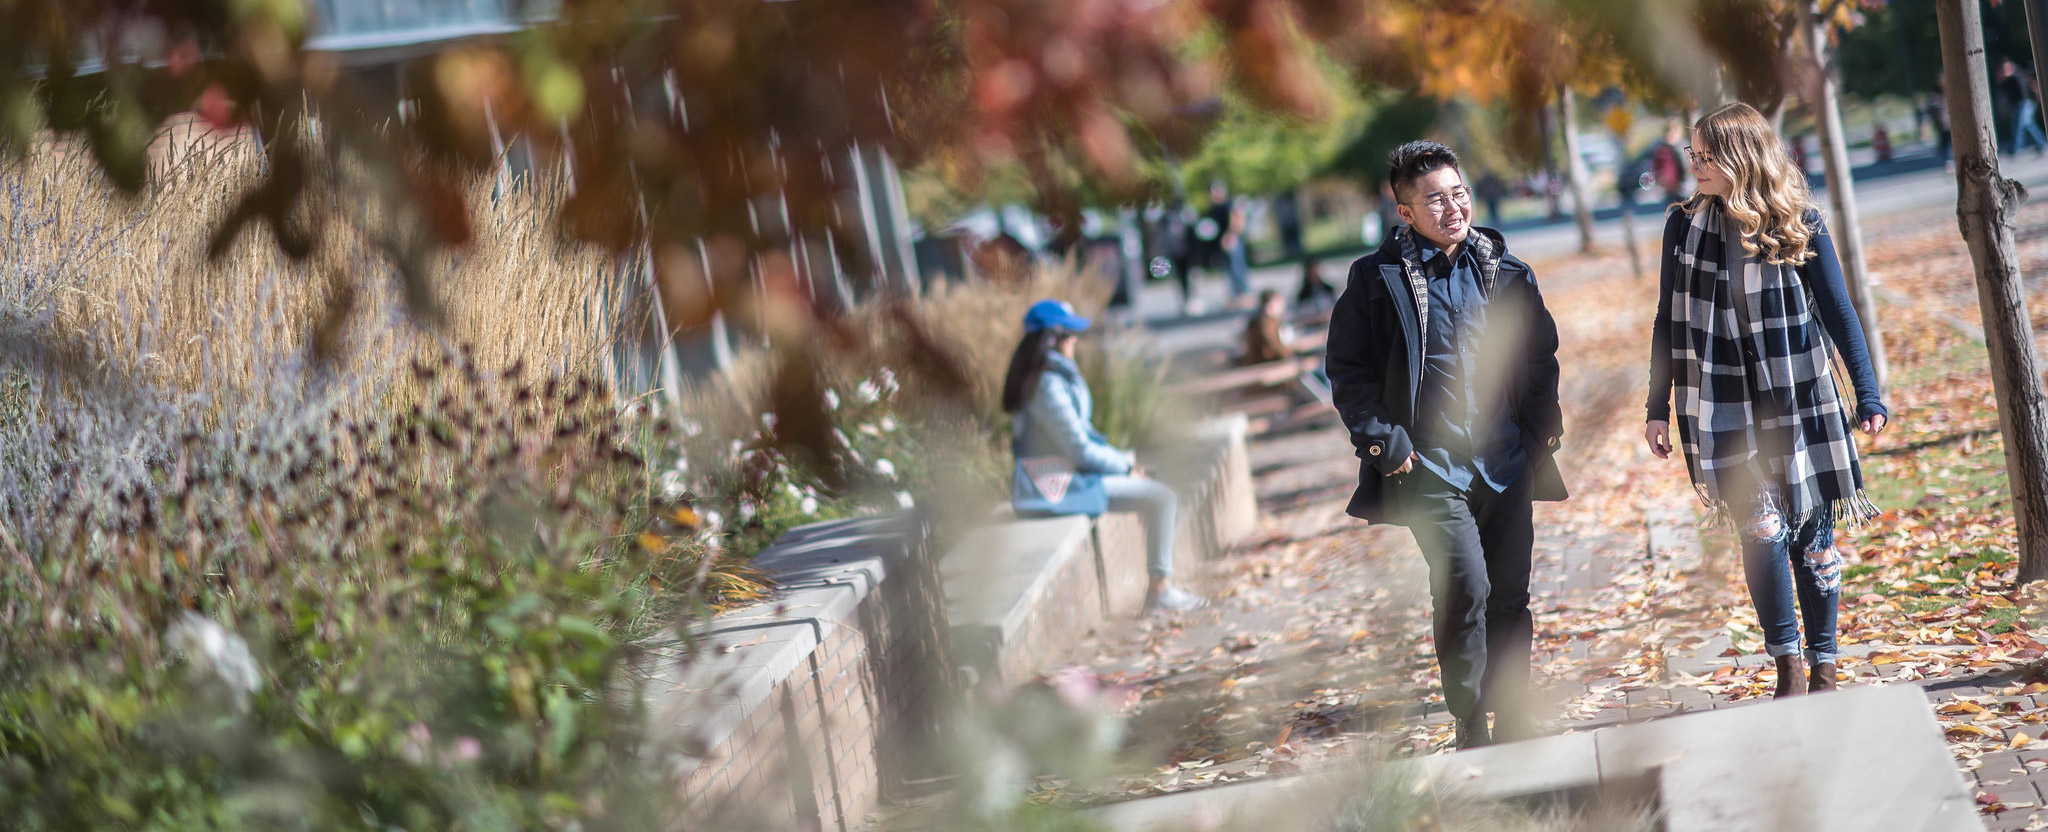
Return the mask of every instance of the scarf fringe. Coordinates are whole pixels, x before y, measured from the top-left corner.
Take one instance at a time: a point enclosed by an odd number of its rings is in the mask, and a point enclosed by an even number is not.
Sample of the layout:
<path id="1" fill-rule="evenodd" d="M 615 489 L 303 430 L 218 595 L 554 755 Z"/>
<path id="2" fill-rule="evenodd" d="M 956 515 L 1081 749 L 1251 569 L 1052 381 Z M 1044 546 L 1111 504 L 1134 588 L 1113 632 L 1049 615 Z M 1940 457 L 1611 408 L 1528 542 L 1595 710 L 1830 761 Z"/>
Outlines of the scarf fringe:
<path id="1" fill-rule="evenodd" d="M 1846 521 L 1849 531 L 1859 531 L 1867 527 L 1883 512 L 1869 496 L 1866 489 L 1858 488 L 1852 495 L 1831 501 L 1823 507 L 1789 520 L 1788 525 L 1794 527 L 1804 525 L 1817 510 L 1827 510 L 1838 522 Z M 1704 523 L 1719 526 L 1731 532 L 1740 530 L 1742 520 L 1725 500 L 1712 496 L 1704 485 L 1694 484 L 1696 495 L 1709 515 Z M 1775 508 L 1775 499 L 1767 494 L 1763 501 L 1765 508 Z"/>

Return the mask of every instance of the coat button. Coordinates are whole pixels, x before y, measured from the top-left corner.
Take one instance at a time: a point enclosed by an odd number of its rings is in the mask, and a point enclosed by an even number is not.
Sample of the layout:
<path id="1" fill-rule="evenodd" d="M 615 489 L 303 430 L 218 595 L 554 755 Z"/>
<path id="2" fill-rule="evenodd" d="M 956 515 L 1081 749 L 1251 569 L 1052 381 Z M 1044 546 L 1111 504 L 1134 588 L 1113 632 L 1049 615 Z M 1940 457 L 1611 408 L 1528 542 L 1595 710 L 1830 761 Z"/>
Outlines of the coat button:
<path id="1" fill-rule="evenodd" d="M 1378 456 L 1381 452 L 1381 448 L 1377 445 L 1369 446 L 1368 453 L 1373 456 Z"/>

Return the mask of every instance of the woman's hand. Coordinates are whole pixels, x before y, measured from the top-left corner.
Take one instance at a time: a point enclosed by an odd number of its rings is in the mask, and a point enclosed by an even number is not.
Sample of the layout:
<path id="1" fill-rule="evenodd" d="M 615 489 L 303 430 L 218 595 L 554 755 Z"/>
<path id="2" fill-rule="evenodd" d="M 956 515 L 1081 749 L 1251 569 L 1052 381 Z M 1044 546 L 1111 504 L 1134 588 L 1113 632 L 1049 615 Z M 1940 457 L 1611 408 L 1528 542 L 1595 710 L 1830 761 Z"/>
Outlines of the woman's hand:
<path id="1" fill-rule="evenodd" d="M 1669 420 L 1651 420 L 1646 423 L 1644 435 L 1649 448 L 1653 455 L 1660 459 L 1668 459 L 1671 452 L 1671 445 L 1669 439 Z"/>
<path id="2" fill-rule="evenodd" d="M 1867 434 L 1873 436 L 1881 434 L 1888 425 L 1888 418 L 1882 414 L 1875 414 L 1861 422 L 1860 428 Z"/>

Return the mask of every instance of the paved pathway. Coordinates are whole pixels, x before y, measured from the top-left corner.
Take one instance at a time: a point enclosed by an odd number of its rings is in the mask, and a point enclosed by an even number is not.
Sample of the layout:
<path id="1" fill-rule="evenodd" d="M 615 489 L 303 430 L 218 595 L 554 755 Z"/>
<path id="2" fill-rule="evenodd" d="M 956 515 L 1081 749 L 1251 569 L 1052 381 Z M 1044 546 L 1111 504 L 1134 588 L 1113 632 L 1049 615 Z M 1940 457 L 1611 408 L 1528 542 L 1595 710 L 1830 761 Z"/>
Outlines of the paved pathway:
<path id="1" fill-rule="evenodd" d="M 1251 451 L 1264 520 L 1260 534 L 1207 576 L 1216 607 L 1173 621 L 1122 621 L 1073 649 L 1070 658 L 1137 692 L 1133 721 L 1161 768 L 1123 784 L 1130 793 L 1169 791 L 1299 769 L 1357 754 L 1412 754 L 1444 751 L 1449 733 L 1429 642 L 1426 575 L 1405 530 L 1366 526 L 1341 514 L 1358 466 L 1342 433 L 1330 428 L 1259 439 Z M 1759 656 L 1727 656 L 1727 624 L 1743 622 L 1745 604 L 1728 605 L 1731 564 L 1723 547 L 1689 541 L 1691 504 L 1676 462 L 1651 461 L 1640 449 L 1641 333 L 1652 289 L 1629 278 L 1618 254 L 1597 259 L 1541 260 L 1536 264 L 1563 331 L 1568 429 L 1564 466 L 1575 495 L 1570 503 L 1538 505 L 1539 542 L 1532 585 L 1537 605 L 1539 694 L 1557 732 L 1758 702 L 1770 679 Z M 2048 829 L 2048 747 L 1989 752 L 1965 767 L 1983 798 L 2009 807 L 1984 819 L 1994 829 Z M 2028 686 L 2013 670 L 1974 674 L 1960 661 L 1918 680 L 1933 702 L 1951 705 L 1960 698 L 2048 723 L 2048 684 Z M 1918 180 L 1861 192 L 1873 211 L 1867 225 L 1874 240 L 1953 222 L 1952 193 Z M 1847 685 L 1899 681 L 1904 664 L 1871 661 L 1884 644 L 1844 644 Z M 2030 235 L 2048 228 L 2039 214 L 2023 220 L 2022 252 L 2035 269 L 2048 250 Z M 2021 178 L 2048 179 L 2048 165 L 2027 160 Z M 1879 274 L 1913 265 L 1878 261 Z"/>

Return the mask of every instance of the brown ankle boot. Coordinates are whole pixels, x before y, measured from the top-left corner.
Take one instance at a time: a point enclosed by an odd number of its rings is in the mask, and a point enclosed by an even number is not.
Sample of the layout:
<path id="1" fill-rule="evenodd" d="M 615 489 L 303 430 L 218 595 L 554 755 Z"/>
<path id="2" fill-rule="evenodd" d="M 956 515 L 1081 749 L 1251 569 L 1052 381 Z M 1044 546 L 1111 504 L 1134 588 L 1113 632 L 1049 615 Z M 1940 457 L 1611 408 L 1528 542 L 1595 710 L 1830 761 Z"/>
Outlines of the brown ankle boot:
<path id="1" fill-rule="evenodd" d="M 1801 695 L 1807 692 L 1807 681 L 1802 659 L 1798 654 L 1776 657 L 1777 682 L 1774 698 L 1782 698 Z"/>
<path id="2" fill-rule="evenodd" d="M 1832 662 L 1818 662 L 1811 668 L 1811 675 L 1807 689 L 1809 693 L 1816 693 L 1837 690 L 1838 686 L 1836 664 Z"/>

